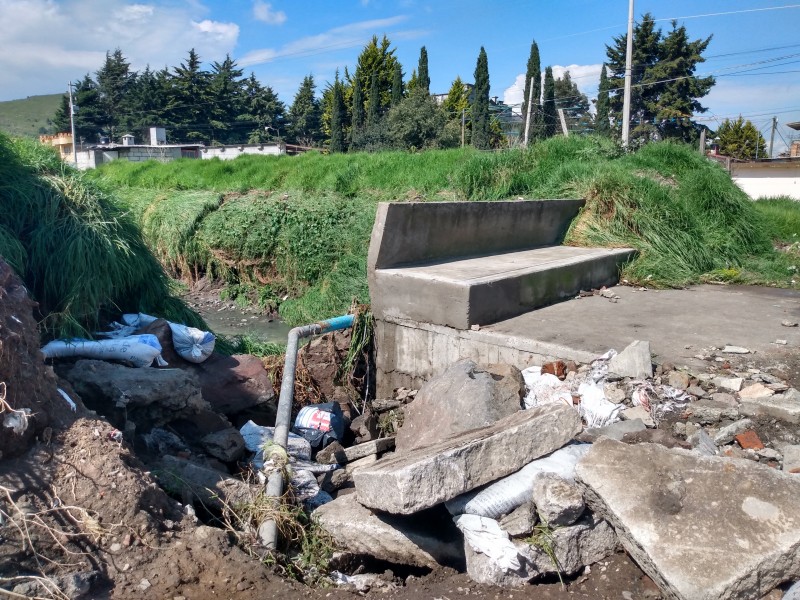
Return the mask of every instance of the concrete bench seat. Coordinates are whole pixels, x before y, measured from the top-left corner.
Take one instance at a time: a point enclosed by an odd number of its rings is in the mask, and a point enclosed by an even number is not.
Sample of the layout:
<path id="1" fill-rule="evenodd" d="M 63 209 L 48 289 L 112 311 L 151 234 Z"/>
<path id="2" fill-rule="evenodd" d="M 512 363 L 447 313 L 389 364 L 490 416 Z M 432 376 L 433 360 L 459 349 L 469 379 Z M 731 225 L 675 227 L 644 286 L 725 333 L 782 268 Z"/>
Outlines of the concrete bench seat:
<path id="1" fill-rule="evenodd" d="M 403 267 L 375 270 L 374 281 L 391 300 L 380 307 L 383 317 L 416 320 L 465 330 L 476 324 L 488 324 L 575 296 L 582 289 L 597 288 L 612 282 L 620 264 L 630 258 L 632 250 L 554 246 L 538 248 Z"/>
<path id="2" fill-rule="evenodd" d="M 585 201 L 569 200 L 482 202 L 383 203 L 379 205 L 370 245 L 368 271 L 373 312 L 377 319 L 400 319 L 464 329 L 497 322 L 576 295 L 579 291 L 616 283 L 620 266 L 634 254 L 632 249 L 579 248 L 560 245 L 572 220 L 578 213 Z"/>

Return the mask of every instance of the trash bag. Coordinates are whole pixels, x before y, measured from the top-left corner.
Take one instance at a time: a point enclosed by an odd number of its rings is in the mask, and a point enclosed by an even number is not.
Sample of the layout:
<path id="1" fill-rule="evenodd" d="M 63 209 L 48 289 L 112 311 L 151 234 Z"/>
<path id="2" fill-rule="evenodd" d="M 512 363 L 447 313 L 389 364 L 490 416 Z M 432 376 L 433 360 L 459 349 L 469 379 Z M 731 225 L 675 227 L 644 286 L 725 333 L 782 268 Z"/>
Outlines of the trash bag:
<path id="1" fill-rule="evenodd" d="M 128 362 L 136 367 L 147 367 L 160 358 L 162 348 L 156 336 L 149 334 L 142 334 L 112 339 L 95 341 L 82 339 L 62 340 L 54 340 L 45 345 L 41 350 L 46 358 L 73 357 L 83 357 L 104 360 L 119 360 Z"/>
<path id="2" fill-rule="evenodd" d="M 345 420 L 339 404 L 334 402 L 320 404 L 303 407 L 297 415 L 292 432 L 302 436 L 311 444 L 312 449 L 319 450 L 325 447 L 334 441 L 340 441 L 344 438 L 345 426 Z"/>
<path id="3" fill-rule="evenodd" d="M 212 333 L 184 325 L 168 322 L 172 333 L 174 349 L 182 358 L 190 362 L 196 363 L 200 363 L 206 360 L 213 352 L 215 345 L 215 337 Z"/>

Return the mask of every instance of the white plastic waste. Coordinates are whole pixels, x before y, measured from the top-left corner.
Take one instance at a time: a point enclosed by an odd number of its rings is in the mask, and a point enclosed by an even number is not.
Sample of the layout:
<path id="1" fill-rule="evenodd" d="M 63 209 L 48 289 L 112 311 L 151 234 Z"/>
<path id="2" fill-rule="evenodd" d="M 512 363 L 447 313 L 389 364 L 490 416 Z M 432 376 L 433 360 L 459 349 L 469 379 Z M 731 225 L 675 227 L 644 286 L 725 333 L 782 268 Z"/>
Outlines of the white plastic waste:
<path id="1" fill-rule="evenodd" d="M 13 409 L 5 413 L 3 420 L 3 426 L 12 430 L 15 434 L 20 435 L 24 433 L 27 429 L 31 411 L 28 407 L 23 409 L 13 410 Z"/>
<path id="2" fill-rule="evenodd" d="M 257 425 L 253 421 L 249 421 L 240 428 L 240 433 L 244 440 L 245 446 L 248 451 L 255 453 L 253 460 L 253 465 L 258 469 L 264 469 L 264 459 L 263 450 L 265 446 L 273 441 L 274 437 L 274 427 L 266 427 Z M 312 452 L 310 444 L 305 438 L 289 432 L 287 452 L 289 456 L 302 460 L 310 461 Z"/>
<path id="3" fill-rule="evenodd" d="M 312 511 L 322 505 L 332 501 L 332 496 L 320 488 L 315 475 L 311 472 L 307 470 L 291 470 L 291 476 L 290 485 L 295 498 L 303 502 L 308 510 Z"/>
<path id="4" fill-rule="evenodd" d="M 73 412 L 75 412 L 77 408 L 76 404 L 75 403 L 69 396 L 65 391 L 60 388 L 57 388 L 58 393 L 61 395 L 68 404 Z"/>
<path id="5" fill-rule="evenodd" d="M 517 551 L 506 532 L 501 529 L 498 522 L 492 519 L 470 514 L 463 514 L 453 518 L 456 525 L 462 532 L 466 541 L 474 551 L 485 555 L 505 571 L 518 571 L 521 567 Z"/>
<path id="6" fill-rule="evenodd" d="M 606 399 L 603 388 L 595 383 L 585 382 L 580 384 L 578 390 L 581 400 L 579 407 L 579 413 L 585 422 L 587 427 L 591 428 L 602 427 L 613 423 L 620 419 L 619 414 L 624 407 L 622 404 L 615 404 Z"/>
<path id="7" fill-rule="evenodd" d="M 575 467 L 579 459 L 591 448 L 591 444 L 570 444 L 544 457 L 533 461 L 515 473 L 497 481 L 480 490 L 474 490 L 446 502 L 446 507 L 451 515 L 472 514 L 496 519 L 503 515 L 507 514 L 531 499 L 534 477 L 541 472 L 557 474 L 567 481 L 575 481 Z"/>
<path id="8" fill-rule="evenodd" d="M 83 339 L 61 340 L 54 340 L 45 345 L 41 350 L 46 358 L 72 357 L 76 356 L 104 360 L 119 360 L 126 361 L 137 367 L 147 367 L 160 357 L 162 348 L 155 335 L 147 334 L 141 334 L 113 339 L 92 341 Z"/>
<path id="9" fill-rule="evenodd" d="M 213 334 L 199 329 L 168 321 L 173 337 L 173 345 L 176 351 L 181 357 L 190 362 L 200 363 L 206 360 L 214 350 L 215 344 L 215 338 Z M 122 315 L 122 323 L 112 323 L 114 331 L 102 333 L 102 335 L 114 338 L 124 335 L 129 335 L 139 329 L 155 322 L 159 318 L 143 313 L 129 313 Z"/>
<path id="10" fill-rule="evenodd" d="M 569 384 L 560 380 L 554 375 L 546 373 L 541 373 L 541 367 L 536 366 L 525 369 L 521 372 L 528 391 L 524 399 L 524 404 L 526 409 L 546 404 L 561 403 L 572 406 L 572 394 Z"/>

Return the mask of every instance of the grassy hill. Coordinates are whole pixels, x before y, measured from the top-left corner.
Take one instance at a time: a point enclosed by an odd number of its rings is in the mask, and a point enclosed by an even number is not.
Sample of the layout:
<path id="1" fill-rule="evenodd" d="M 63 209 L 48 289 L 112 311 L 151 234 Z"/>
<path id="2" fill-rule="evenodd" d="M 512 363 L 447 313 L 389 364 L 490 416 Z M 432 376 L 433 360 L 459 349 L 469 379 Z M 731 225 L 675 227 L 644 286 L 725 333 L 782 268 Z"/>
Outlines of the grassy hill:
<path id="1" fill-rule="evenodd" d="M 15 136 L 34 138 L 43 133 L 55 133 L 49 121 L 53 116 L 59 105 L 63 94 L 52 94 L 48 95 L 32 96 L 23 99 L 0 102 L 0 130 L 10 135 Z"/>

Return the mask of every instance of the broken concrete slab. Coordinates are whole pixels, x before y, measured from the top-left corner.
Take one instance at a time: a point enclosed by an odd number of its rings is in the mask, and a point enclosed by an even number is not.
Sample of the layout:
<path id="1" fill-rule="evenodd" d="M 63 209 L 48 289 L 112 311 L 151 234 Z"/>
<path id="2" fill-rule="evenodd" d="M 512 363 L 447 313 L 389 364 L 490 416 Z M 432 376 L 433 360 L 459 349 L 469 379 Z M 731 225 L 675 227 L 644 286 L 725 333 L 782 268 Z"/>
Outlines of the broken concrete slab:
<path id="1" fill-rule="evenodd" d="M 632 420 L 618 421 L 610 425 L 598 428 L 587 428 L 581 435 L 581 441 L 593 441 L 602 436 L 617 440 L 622 440 L 623 436 L 627 434 L 642 431 L 646 429 L 644 422 L 637 418 Z"/>
<path id="2" fill-rule="evenodd" d="M 324 464 L 345 464 L 356 461 L 371 455 L 376 455 L 395 448 L 395 438 L 380 438 L 371 441 L 344 448 L 337 443 L 332 444 L 320 451 L 316 457 L 317 462 Z"/>
<path id="3" fill-rule="evenodd" d="M 190 461 L 172 456 L 164 456 L 159 461 L 160 467 L 155 471 L 161 484 L 164 488 L 175 492 L 184 499 L 185 503 L 197 500 L 202 504 L 217 510 L 221 510 L 229 506 L 252 503 L 263 490 L 262 486 L 251 486 L 239 479 L 230 477 L 219 471 L 202 466 Z"/>
<path id="4" fill-rule="evenodd" d="M 453 364 L 422 386 L 413 402 L 406 408 L 403 426 L 398 430 L 396 441 L 398 450 L 405 452 L 433 444 L 447 437 L 475 429 L 488 426 L 500 419 L 516 412 L 522 407 L 522 401 L 525 391 L 525 383 L 518 368 L 505 365 L 479 365 L 468 358 Z"/>
<path id="5" fill-rule="evenodd" d="M 739 397 L 741 401 L 764 398 L 772 396 L 776 393 L 759 382 L 743 388 L 739 391 Z"/>
<path id="6" fill-rule="evenodd" d="M 636 340 L 630 344 L 621 352 L 608 361 L 608 368 L 609 372 L 624 377 L 630 377 L 640 379 L 652 378 L 653 374 L 652 361 L 649 341 L 644 341 Z"/>
<path id="7" fill-rule="evenodd" d="M 800 576 L 800 521 L 794 518 L 800 509 L 800 482 L 791 476 L 754 462 L 702 456 L 680 450 L 669 450 L 657 445 L 639 445 L 633 453 L 627 445 L 602 438 L 577 465 L 576 474 L 591 508 L 610 522 L 617 532 L 624 547 L 667 596 L 681 600 L 708 599 L 759 598 L 780 582 Z"/>
<path id="8" fill-rule="evenodd" d="M 651 416 L 650 411 L 641 406 L 635 406 L 621 411 L 621 415 L 623 419 L 632 421 L 635 420 L 641 421 L 646 427 L 655 427 L 655 422 Z"/>
<path id="9" fill-rule="evenodd" d="M 720 429 L 714 436 L 713 440 L 716 445 L 725 445 L 731 443 L 736 436 L 753 427 L 753 423 L 750 419 L 744 418 Z"/>
<path id="10" fill-rule="evenodd" d="M 201 441 L 201 445 L 205 451 L 214 457 L 224 462 L 234 462 L 243 456 L 246 450 L 243 437 L 237 429 L 231 427 L 210 433 L 203 437 Z"/>
<path id="11" fill-rule="evenodd" d="M 715 402 L 711 400 L 699 400 L 686 405 L 685 412 L 703 424 L 712 424 L 717 423 L 723 419 L 729 419 L 734 420 L 738 418 L 740 410 L 737 407 L 733 407 L 725 403 Z"/>
<path id="12" fill-rule="evenodd" d="M 800 445 L 786 445 L 781 449 L 783 454 L 783 471 L 795 474 L 800 473 Z"/>
<path id="13" fill-rule="evenodd" d="M 517 537 L 524 537 L 531 534 L 538 520 L 538 517 L 535 505 L 531 502 L 526 502 L 507 515 L 502 518 L 499 522 L 501 529 L 508 533 L 512 538 Z"/>
<path id="14" fill-rule="evenodd" d="M 447 514 L 442 515 L 437 511 L 427 511 L 421 514 L 405 517 L 376 514 L 356 501 L 355 495 L 351 494 L 337 498 L 312 512 L 317 521 L 333 538 L 339 547 L 354 554 L 368 555 L 391 563 L 431 568 L 443 565 L 458 567 L 463 565 L 463 540 Z"/>
<path id="15" fill-rule="evenodd" d="M 734 377 L 736 378 L 720 377 L 712 378 L 712 382 L 715 387 L 735 392 L 737 392 L 741 389 L 744 382 L 744 378 Z"/>
<path id="16" fill-rule="evenodd" d="M 571 525 L 580 518 L 586 508 L 581 489 L 576 484 L 566 481 L 555 473 L 540 473 L 535 476 L 533 484 L 532 500 L 536 507 L 538 515 L 542 522 L 552 527 L 558 527 Z"/>
<path id="17" fill-rule="evenodd" d="M 686 390 L 690 385 L 690 378 L 688 373 L 684 371 L 676 371 L 674 370 L 668 373 L 667 384 L 668 386 L 681 390 Z"/>
<path id="18" fill-rule="evenodd" d="M 484 429 L 467 432 L 428 447 L 382 459 L 374 466 L 360 469 L 353 475 L 359 501 L 367 507 L 392 513 L 409 514 L 451 499 L 459 495 L 512 473 L 535 459 L 550 453 L 566 444 L 581 430 L 581 422 L 576 410 L 564 405 L 544 405 L 513 414 Z"/>
<path id="19" fill-rule="evenodd" d="M 800 423 L 800 393 L 792 388 L 783 394 L 777 394 L 772 396 L 760 398 L 753 398 L 742 401 L 739 407 L 739 412 L 743 415 L 754 417 L 761 416 L 767 416 L 776 418 L 794 424 Z"/>

